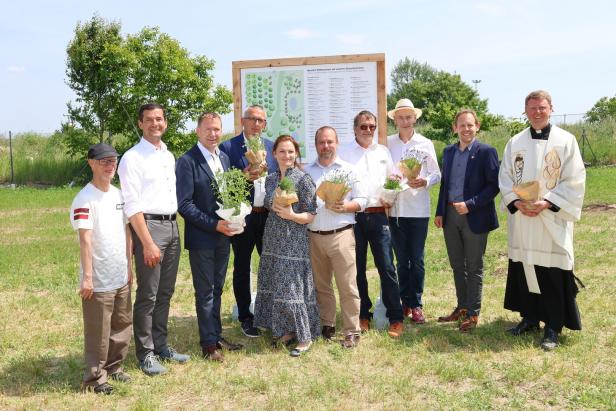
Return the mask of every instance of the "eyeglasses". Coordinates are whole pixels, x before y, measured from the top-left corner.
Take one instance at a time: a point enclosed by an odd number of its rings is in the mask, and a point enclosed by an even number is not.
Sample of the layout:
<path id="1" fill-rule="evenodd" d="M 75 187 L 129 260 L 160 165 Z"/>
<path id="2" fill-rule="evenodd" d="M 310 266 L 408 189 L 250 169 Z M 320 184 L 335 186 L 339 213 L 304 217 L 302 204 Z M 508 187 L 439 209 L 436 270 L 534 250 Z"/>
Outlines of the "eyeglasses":
<path id="1" fill-rule="evenodd" d="M 367 125 L 363 124 L 358 127 L 363 131 L 365 131 L 369 129 L 370 131 L 374 131 L 377 127 L 376 125 Z"/>
<path id="2" fill-rule="evenodd" d="M 112 158 L 114 159 L 100 159 L 98 160 L 99 164 L 103 166 L 116 165 L 117 163 L 117 158 Z"/>
<path id="3" fill-rule="evenodd" d="M 257 123 L 261 123 L 265 124 L 266 123 L 266 119 L 255 117 L 244 117 L 244 120 L 250 121 L 259 124 Z"/>

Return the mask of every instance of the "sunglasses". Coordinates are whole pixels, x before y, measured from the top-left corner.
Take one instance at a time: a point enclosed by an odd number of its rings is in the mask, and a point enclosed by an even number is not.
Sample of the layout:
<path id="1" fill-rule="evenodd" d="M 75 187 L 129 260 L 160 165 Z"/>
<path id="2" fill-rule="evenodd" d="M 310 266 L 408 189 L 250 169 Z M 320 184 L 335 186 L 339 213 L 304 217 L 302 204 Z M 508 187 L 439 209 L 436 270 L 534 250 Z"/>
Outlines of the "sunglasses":
<path id="1" fill-rule="evenodd" d="M 363 124 L 358 127 L 363 131 L 365 131 L 369 129 L 370 131 L 374 131 L 375 130 L 377 126 L 375 125 L 367 125 Z"/>
<path id="2" fill-rule="evenodd" d="M 117 163 L 117 158 L 113 158 L 115 159 L 101 159 L 97 160 L 100 165 L 105 166 L 116 165 Z"/>

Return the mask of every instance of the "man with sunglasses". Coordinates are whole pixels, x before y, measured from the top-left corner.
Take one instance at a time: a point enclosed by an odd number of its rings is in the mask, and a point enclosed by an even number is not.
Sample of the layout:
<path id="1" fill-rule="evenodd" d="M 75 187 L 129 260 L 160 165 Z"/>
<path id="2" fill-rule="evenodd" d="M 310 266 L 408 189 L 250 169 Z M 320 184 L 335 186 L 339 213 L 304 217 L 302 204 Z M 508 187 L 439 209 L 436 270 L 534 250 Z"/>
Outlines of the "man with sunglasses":
<path id="1" fill-rule="evenodd" d="M 124 203 L 121 192 L 111 184 L 116 170 L 118 153 L 111 145 L 100 143 L 90 147 L 87 156 L 93 175 L 92 180 L 78 194 L 71 205 L 71 223 L 74 230 L 78 231 L 80 250 L 80 294 L 82 301 L 84 328 L 84 354 L 86 366 L 82 386 L 87 390 L 92 389 L 95 393 L 111 394 L 114 388 L 108 382 L 109 378 L 115 381 L 128 382 L 131 378 L 122 371 L 121 365 L 126 358 L 132 332 L 132 319 L 130 285 L 132 280 L 131 257 L 132 242 L 128 222 L 123 209 Z"/>
<path id="2" fill-rule="evenodd" d="M 266 152 L 267 173 L 271 173 L 278 169 L 277 163 L 273 156 L 273 142 L 261 136 L 267 125 L 267 116 L 263 107 L 253 104 L 246 109 L 241 120 L 242 132 L 233 138 L 224 142 L 219 146 L 220 150 L 229 157 L 231 166 L 245 171 L 251 184 L 250 197 L 252 208 L 251 214 L 246 217 L 244 232 L 232 237 L 231 241 L 234 255 L 233 286 L 238 312 L 238 319 L 241 324 L 242 332 L 247 336 L 253 338 L 260 336 L 260 332 L 253 324 L 253 313 L 249 310 L 252 301 L 251 288 L 251 258 L 255 245 L 260 256 L 262 249 L 262 239 L 268 214 L 267 210 L 264 206 L 265 189 L 264 184 L 265 179 L 260 169 L 255 170 L 251 169 L 249 161 L 245 156 L 248 140 L 256 138 L 262 139 Z"/>
<path id="3" fill-rule="evenodd" d="M 346 146 L 341 152 L 341 157 L 355 166 L 368 197 L 366 208 L 356 214 L 356 223 L 354 228 L 356 247 L 357 285 L 361 301 L 360 310 L 360 327 L 363 333 L 370 328 L 372 302 L 369 296 L 368 283 L 366 275 L 367 253 L 369 244 L 380 277 L 382 298 L 390 324 L 388 334 L 393 338 L 399 338 L 403 333 L 403 315 L 398 282 L 393 262 L 393 255 L 390 230 L 385 208 L 380 200 L 380 192 L 387 177 L 393 174 L 394 166 L 390 152 L 386 147 L 374 141 L 374 136 L 377 125 L 375 115 L 369 111 L 365 110 L 359 112 L 354 119 L 354 128 L 355 140 Z"/>
<path id="4" fill-rule="evenodd" d="M 422 113 L 421 109 L 415 108 L 409 99 L 403 98 L 398 101 L 394 109 L 388 112 L 388 117 L 393 120 L 399 133 L 388 136 L 387 144 L 395 164 L 412 153 L 423 159 L 419 176 L 406 182 L 411 188 L 400 193 L 391 209 L 389 220 L 393 246 L 397 261 L 397 270 L 404 316 L 409 317 L 414 324 L 425 324 L 422 299 L 425 275 L 424 258 L 425 243 L 427 236 L 429 219 L 431 211 L 429 188 L 440 182 L 441 176 L 433 142 L 414 130 L 415 123 Z"/>

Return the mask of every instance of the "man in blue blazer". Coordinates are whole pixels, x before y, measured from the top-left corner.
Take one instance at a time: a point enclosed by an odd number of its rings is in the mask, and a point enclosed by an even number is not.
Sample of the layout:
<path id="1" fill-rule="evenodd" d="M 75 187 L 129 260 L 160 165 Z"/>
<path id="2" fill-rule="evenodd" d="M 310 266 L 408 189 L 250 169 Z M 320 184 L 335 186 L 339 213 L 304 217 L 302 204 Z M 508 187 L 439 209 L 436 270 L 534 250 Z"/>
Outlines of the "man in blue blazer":
<path id="1" fill-rule="evenodd" d="M 229 157 L 217 148 L 222 134 L 221 117 L 215 113 L 204 113 L 199 117 L 197 129 L 198 142 L 176 162 L 176 190 L 179 212 L 185 220 L 185 248 L 189 250 L 189 258 L 195 292 L 196 310 L 202 351 L 205 358 L 216 361 L 223 361 L 222 348 L 233 350 L 240 349 L 242 345 L 229 343 L 221 336 L 221 299 L 230 253 L 230 238 L 233 234 L 228 221 L 222 220 L 217 216 L 217 193 L 214 186 L 216 173 L 230 169 Z"/>
<path id="2" fill-rule="evenodd" d="M 252 252 L 256 245 L 257 251 L 261 256 L 263 234 L 268 213 L 264 205 L 264 178 L 261 178 L 261 170 L 251 171 L 249 163 L 245 156 L 247 150 L 246 143 L 248 139 L 260 138 L 266 126 L 266 113 L 263 107 L 254 104 L 246 109 L 241 120 L 243 131 L 237 136 L 220 144 L 220 150 L 229 156 L 231 166 L 245 171 L 251 184 L 250 199 L 252 210 L 251 214 L 246 217 L 246 225 L 243 233 L 235 236 L 231 239 L 234 254 L 233 287 L 238 310 L 238 317 L 243 333 L 249 337 L 259 337 L 259 331 L 253 324 L 253 314 L 250 310 L 251 300 L 250 277 Z M 277 170 L 278 166 L 273 156 L 273 144 L 270 140 L 263 138 L 266 154 L 267 172 L 271 173 Z"/>
<path id="3" fill-rule="evenodd" d="M 473 110 L 463 109 L 458 112 L 455 118 L 453 127 L 459 138 L 459 142 L 446 147 L 443 152 L 442 176 L 434 224 L 443 230 L 449 259 L 453 272 L 457 298 L 457 306 L 450 315 L 439 317 L 438 322 L 461 321 L 459 328 L 461 332 L 469 332 L 477 326 L 481 305 L 483 270 L 483 257 L 487 243 L 488 233 L 498 227 L 494 199 L 499 191 L 498 180 L 499 164 L 497 152 L 493 147 L 477 141 L 475 137 L 480 125 L 477 115 Z"/>

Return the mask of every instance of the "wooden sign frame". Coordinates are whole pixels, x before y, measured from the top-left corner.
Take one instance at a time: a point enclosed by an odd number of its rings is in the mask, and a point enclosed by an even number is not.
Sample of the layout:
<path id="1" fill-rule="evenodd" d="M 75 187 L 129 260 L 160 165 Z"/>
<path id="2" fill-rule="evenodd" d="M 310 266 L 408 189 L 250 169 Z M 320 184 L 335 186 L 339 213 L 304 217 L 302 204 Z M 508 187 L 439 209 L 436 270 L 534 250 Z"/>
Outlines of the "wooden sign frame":
<path id="1" fill-rule="evenodd" d="M 243 92 L 241 88 L 241 70 L 251 68 L 264 68 L 294 66 L 303 66 L 370 62 L 376 62 L 377 109 L 378 133 L 378 142 L 383 145 L 387 145 L 387 107 L 385 81 L 385 53 L 377 53 L 375 54 L 364 54 L 310 57 L 287 58 L 256 60 L 232 61 L 233 98 L 234 112 L 234 125 L 236 134 L 241 133 L 242 100 Z"/>

